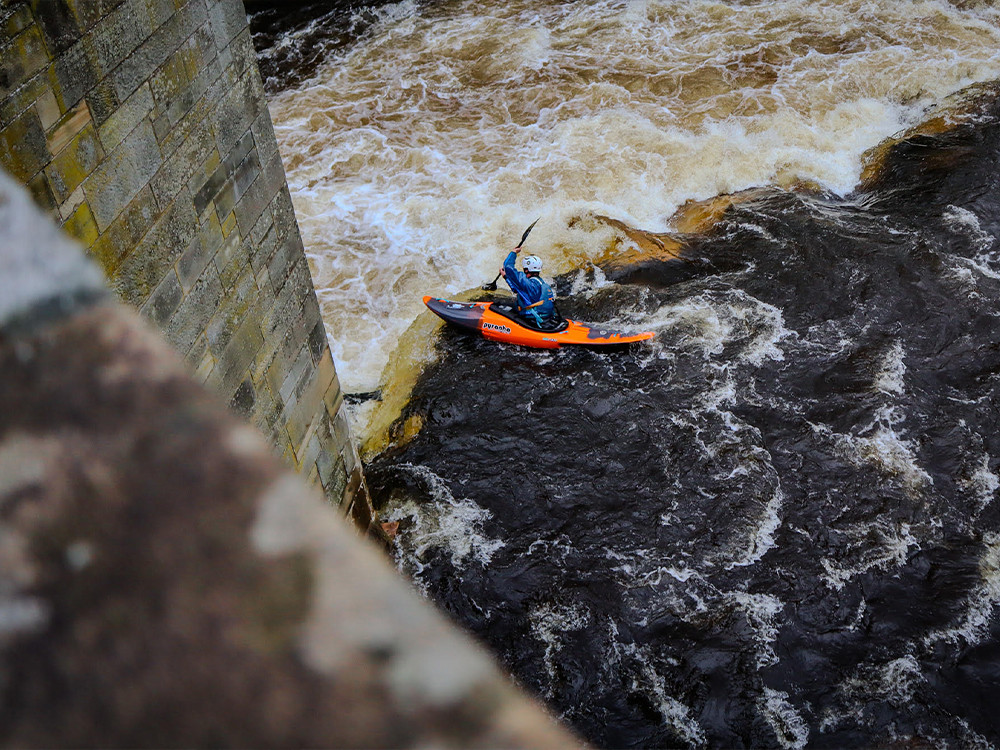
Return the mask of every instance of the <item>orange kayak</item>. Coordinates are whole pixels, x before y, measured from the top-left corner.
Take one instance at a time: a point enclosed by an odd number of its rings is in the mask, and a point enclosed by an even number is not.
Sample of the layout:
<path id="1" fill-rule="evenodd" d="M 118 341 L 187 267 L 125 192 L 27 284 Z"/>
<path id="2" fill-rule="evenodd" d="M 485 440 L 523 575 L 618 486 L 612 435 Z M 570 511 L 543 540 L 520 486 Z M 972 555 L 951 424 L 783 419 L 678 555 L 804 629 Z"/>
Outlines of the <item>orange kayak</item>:
<path id="1" fill-rule="evenodd" d="M 448 323 L 479 332 L 486 339 L 538 348 L 558 348 L 565 345 L 600 346 L 629 344 L 650 339 L 654 336 L 653 332 L 631 333 L 564 319 L 550 330 L 543 330 L 530 325 L 518 315 L 515 306 L 508 302 L 483 302 L 465 303 L 424 296 L 423 301 L 429 309 Z"/>

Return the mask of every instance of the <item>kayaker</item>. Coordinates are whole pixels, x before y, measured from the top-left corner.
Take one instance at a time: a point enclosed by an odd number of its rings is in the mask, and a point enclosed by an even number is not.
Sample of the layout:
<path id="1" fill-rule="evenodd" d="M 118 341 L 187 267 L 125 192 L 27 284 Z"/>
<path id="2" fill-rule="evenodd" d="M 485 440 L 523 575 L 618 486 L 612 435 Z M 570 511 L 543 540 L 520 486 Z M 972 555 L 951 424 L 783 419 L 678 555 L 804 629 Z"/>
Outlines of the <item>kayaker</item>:
<path id="1" fill-rule="evenodd" d="M 526 257 L 522 260 L 523 273 L 517 269 L 515 263 L 522 248 L 518 247 L 509 253 L 500 271 L 508 285 L 516 296 L 519 313 L 529 321 L 541 327 L 551 324 L 557 317 L 553 290 L 540 276 L 542 260 L 533 254 Z"/>

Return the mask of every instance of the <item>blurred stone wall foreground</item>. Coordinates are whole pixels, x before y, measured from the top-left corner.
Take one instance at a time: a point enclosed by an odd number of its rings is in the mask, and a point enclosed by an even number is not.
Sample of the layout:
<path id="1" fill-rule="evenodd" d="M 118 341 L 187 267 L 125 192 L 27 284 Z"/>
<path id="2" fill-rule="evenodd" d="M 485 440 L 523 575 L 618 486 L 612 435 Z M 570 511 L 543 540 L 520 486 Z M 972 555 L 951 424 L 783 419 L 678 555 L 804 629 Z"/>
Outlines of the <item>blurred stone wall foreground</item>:
<path id="1" fill-rule="evenodd" d="M 100 271 L 32 205 L 24 190 L 0 173 L 0 745 L 7 747 L 567 747 L 579 745 L 501 677 L 488 657 L 416 595 L 375 547 L 358 535 L 318 493 L 281 465 L 259 433 L 229 412 L 192 377 L 181 359 L 140 316 L 107 293 Z"/>
<path id="2" fill-rule="evenodd" d="M 280 455 L 362 525 L 377 530 L 358 461 L 278 151 L 241 0 L 0 0 L 0 165 L 29 189 L 35 201 L 101 265 L 117 295 L 152 321 L 188 363 L 194 375 L 261 430 Z"/>

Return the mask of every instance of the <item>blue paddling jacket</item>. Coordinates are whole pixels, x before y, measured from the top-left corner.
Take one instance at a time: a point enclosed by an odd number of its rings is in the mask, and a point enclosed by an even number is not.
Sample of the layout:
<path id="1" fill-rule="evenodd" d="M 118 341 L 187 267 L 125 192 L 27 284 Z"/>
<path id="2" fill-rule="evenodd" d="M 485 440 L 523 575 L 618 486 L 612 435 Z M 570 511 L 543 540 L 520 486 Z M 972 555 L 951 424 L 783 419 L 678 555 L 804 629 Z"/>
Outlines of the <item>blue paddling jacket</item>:
<path id="1" fill-rule="evenodd" d="M 516 268 L 515 262 L 517 257 L 517 252 L 511 251 L 504 262 L 505 280 L 516 296 L 520 313 L 540 324 L 549 321 L 555 314 L 554 293 L 550 286 L 539 277 L 530 277 Z"/>

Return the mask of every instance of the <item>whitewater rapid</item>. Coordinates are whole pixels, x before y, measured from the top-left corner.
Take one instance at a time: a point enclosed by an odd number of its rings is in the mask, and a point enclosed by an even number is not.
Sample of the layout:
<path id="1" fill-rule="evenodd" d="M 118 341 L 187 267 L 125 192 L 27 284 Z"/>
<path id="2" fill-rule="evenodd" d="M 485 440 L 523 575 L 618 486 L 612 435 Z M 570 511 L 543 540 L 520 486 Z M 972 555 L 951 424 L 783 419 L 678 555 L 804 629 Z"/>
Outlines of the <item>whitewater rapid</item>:
<path id="1" fill-rule="evenodd" d="M 348 392 L 373 390 L 403 331 L 422 308 L 422 294 L 453 294 L 492 279 L 503 255 L 530 222 L 541 217 L 528 245 L 545 259 L 547 276 L 585 266 L 608 248 L 613 229 L 572 219 L 598 213 L 653 232 L 669 229 L 669 218 L 683 202 L 760 185 L 792 186 L 804 182 L 843 195 L 857 184 L 865 150 L 920 119 L 926 108 L 970 83 L 1000 78 L 1000 10 L 990 4 L 875 0 L 791 0 L 739 3 L 708 0 L 558 3 L 465 1 L 428 4 L 405 2 L 381 7 L 357 40 L 331 49 L 309 79 L 271 96 L 270 108 L 341 381 Z M 313 28 L 283 36 L 279 46 L 293 45 Z"/>

